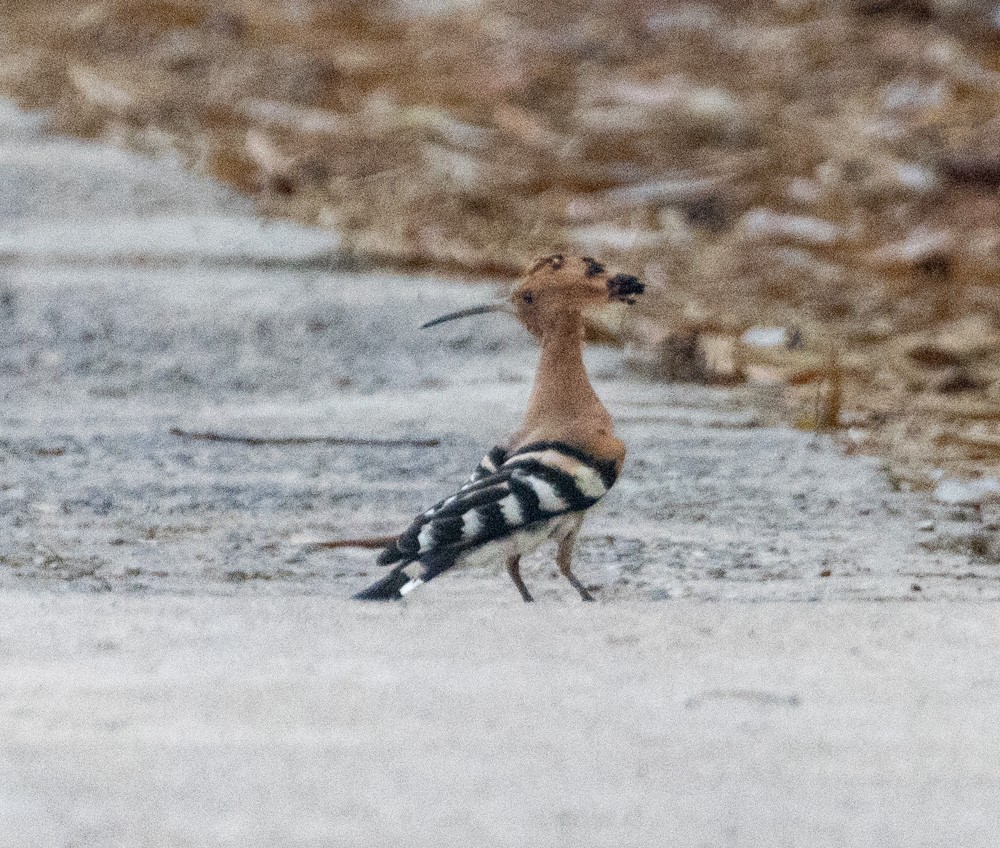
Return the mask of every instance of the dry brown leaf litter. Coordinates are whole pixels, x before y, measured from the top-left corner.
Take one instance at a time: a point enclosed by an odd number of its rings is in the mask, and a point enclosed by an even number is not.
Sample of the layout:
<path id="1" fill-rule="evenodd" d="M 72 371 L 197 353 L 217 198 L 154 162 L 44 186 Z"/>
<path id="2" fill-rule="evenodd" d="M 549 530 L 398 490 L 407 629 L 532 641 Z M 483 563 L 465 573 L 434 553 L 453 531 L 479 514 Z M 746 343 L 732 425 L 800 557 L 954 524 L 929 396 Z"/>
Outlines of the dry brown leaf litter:
<path id="1" fill-rule="evenodd" d="M 642 368 L 660 376 L 734 384 L 748 377 L 783 384 L 801 427 L 837 430 L 849 449 L 881 452 L 915 480 L 930 466 L 973 475 L 1000 466 L 1000 208 L 1000 29 L 988 4 L 928 2 L 630 3 L 463 4 L 433 15 L 420 13 L 427 4 L 164 0 L 8 2 L 0 12 L 0 90 L 29 106 L 47 107 L 58 131 L 112 141 L 152 155 L 172 155 L 257 197 L 264 211 L 336 229 L 359 261 L 511 273 L 536 253 L 562 247 L 600 255 L 643 273 L 660 290 L 633 326 L 612 315 L 603 333 L 642 341 Z M 787 343 L 761 347 L 741 340 L 746 329 L 770 325 L 786 328 Z"/>

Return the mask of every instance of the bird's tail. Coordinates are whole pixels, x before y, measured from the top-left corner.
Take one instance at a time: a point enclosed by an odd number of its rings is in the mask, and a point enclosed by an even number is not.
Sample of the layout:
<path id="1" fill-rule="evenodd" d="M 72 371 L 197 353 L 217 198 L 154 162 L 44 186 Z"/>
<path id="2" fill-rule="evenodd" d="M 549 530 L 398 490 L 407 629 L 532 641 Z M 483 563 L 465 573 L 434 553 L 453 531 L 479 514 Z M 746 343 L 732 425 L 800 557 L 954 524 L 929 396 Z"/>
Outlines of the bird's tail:
<path id="1" fill-rule="evenodd" d="M 407 588 L 409 584 L 414 582 L 414 578 L 407 575 L 403 570 L 404 566 L 400 565 L 393 569 L 384 577 L 367 588 L 353 596 L 355 600 L 397 600 L 403 597 L 413 587 Z"/>
<path id="2" fill-rule="evenodd" d="M 454 553 L 443 554 L 431 555 L 421 560 L 411 561 L 397 564 L 385 577 L 353 596 L 355 600 L 397 600 L 403 598 L 414 589 L 436 577 L 455 563 Z"/>

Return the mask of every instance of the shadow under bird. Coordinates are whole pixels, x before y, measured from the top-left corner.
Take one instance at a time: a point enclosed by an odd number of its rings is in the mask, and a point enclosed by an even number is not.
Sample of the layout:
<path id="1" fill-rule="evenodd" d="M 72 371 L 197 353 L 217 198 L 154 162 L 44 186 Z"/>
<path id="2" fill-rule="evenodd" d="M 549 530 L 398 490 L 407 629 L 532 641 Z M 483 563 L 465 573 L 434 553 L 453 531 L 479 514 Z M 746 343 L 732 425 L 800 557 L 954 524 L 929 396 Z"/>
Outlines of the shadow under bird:
<path id="1" fill-rule="evenodd" d="M 511 313 L 540 341 L 541 356 L 526 415 L 518 431 L 488 452 L 460 490 L 420 514 L 403 533 L 389 541 L 377 561 L 392 568 L 386 576 L 356 595 L 357 600 L 388 600 L 401 598 L 454 566 L 502 562 L 524 601 L 533 600 L 520 574 L 520 559 L 551 538 L 558 543 L 556 561 L 559 569 L 586 602 L 594 599 L 571 570 L 573 546 L 586 512 L 605 495 L 617 479 L 627 451 L 614 433 L 612 418 L 592 388 L 583 363 L 584 313 L 588 309 L 615 302 L 633 303 L 645 288 L 635 276 L 609 273 L 602 264 L 588 257 L 572 257 L 556 254 L 535 261 L 507 300 L 454 312 L 423 324 L 424 328 L 463 317 L 495 312 Z"/>

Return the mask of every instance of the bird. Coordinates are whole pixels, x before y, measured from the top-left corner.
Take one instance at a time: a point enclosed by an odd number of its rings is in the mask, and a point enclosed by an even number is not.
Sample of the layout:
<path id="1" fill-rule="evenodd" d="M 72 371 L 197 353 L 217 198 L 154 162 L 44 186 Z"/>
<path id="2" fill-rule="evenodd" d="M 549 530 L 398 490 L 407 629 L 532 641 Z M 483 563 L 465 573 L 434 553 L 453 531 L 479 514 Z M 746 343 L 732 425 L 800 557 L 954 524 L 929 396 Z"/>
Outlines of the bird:
<path id="1" fill-rule="evenodd" d="M 611 272 L 595 258 L 551 254 L 533 261 L 506 300 L 459 310 L 424 323 L 423 328 L 474 315 L 498 312 L 512 314 L 539 342 L 541 354 L 526 413 L 518 430 L 487 452 L 465 483 L 455 492 L 424 511 L 398 536 L 377 540 L 385 543 L 377 563 L 392 567 L 388 574 L 353 597 L 360 600 L 399 600 L 453 567 L 502 563 L 524 602 L 534 600 L 520 574 L 520 559 L 551 539 L 557 542 L 556 565 L 585 602 L 594 598 L 571 570 L 573 550 L 584 516 L 611 488 L 619 476 L 626 453 L 625 444 L 615 436 L 612 417 L 592 387 L 583 362 L 584 314 L 589 309 L 616 302 L 633 304 L 646 287 L 633 275 Z"/>

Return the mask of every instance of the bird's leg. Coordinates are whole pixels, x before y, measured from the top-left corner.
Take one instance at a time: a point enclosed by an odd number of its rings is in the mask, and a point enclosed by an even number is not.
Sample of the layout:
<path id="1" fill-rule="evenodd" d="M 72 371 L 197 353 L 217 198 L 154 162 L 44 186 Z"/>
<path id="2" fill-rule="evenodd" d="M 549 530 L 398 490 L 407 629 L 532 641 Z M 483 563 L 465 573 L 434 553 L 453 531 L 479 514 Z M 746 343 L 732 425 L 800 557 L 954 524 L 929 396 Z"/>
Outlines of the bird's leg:
<path id="1" fill-rule="evenodd" d="M 572 532 L 558 542 L 556 560 L 559 570 L 579 593 L 583 601 L 594 601 L 593 597 L 578 579 L 571 571 L 572 552 L 576 537 L 576 533 Z"/>
<path id="2" fill-rule="evenodd" d="M 533 598 L 528 591 L 521 577 L 519 568 L 520 564 L 520 556 L 515 556 L 508 559 L 506 565 L 508 573 L 518 590 L 524 602 L 532 602 Z"/>

